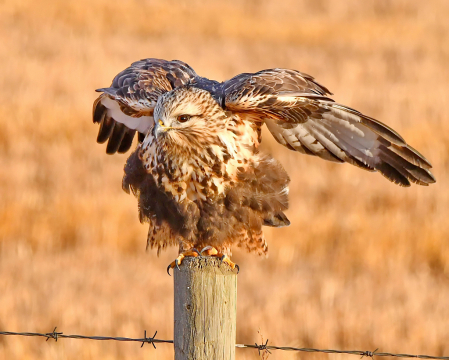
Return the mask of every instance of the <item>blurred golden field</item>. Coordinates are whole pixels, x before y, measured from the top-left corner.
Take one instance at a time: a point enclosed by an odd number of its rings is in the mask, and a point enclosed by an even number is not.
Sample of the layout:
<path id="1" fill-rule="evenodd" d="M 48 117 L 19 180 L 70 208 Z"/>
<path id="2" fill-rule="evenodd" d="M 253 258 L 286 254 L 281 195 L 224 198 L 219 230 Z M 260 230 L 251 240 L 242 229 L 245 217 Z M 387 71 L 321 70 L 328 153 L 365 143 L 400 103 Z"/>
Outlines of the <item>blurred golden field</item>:
<path id="1" fill-rule="evenodd" d="M 237 335 L 238 344 L 259 341 L 258 329 L 273 345 L 368 350 L 449 355 L 449 116 L 449 1 L 375 0 L 227 1 L 186 1 L 102 0 L 54 1 L 8 0 L 0 2 L 0 331 L 50 332 L 55 327 L 68 334 L 142 337 L 144 329 L 164 339 L 173 339 L 173 284 L 164 271 L 177 252 L 175 247 L 157 257 L 155 252 L 144 252 L 147 226 L 139 224 L 135 199 L 121 191 L 122 170 L 127 155 L 106 156 L 104 146 L 95 143 L 98 128 L 90 121 L 95 88 L 108 86 L 114 76 L 132 62 L 147 57 L 184 60 L 203 76 L 222 81 L 239 73 L 275 67 L 293 68 L 310 74 L 335 93 L 334 99 L 389 124 L 433 163 L 437 184 L 427 187 L 399 188 L 378 175 L 284 150 L 265 132 L 264 149 L 280 159 L 291 176 L 291 208 L 287 213 L 293 225 L 285 229 L 266 229 L 271 254 L 267 260 L 237 251 L 233 259 L 240 264 Z M 172 359 L 173 346 L 161 344 L 157 349 L 132 343 L 61 340 L 56 343 L 35 338 L 0 337 L 0 359 Z M 351 356 L 274 352 L 269 359 L 343 359 Z M 237 359 L 258 359 L 257 350 L 237 349 Z"/>

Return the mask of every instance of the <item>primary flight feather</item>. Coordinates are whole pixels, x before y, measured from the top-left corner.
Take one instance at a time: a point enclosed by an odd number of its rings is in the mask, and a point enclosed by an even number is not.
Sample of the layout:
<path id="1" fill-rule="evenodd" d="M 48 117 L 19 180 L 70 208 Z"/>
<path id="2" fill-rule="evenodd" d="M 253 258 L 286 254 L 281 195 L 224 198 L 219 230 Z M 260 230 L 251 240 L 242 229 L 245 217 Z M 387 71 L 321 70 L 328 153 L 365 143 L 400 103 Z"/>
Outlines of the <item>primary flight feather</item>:
<path id="1" fill-rule="evenodd" d="M 97 142 L 107 142 L 107 154 L 129 151 L 136 131 L 140 138 L 136 149 L 127 160 L 122 189 L 137 196 L 140 220 L 150 223 L 147 244 L 160 250 L 169 245 L 179 245 L 181 254 L 196 256 L 198 252 L 191 249 L 214 248 L 219 256 L 230 255 L 232 245 L 245 247 L 250 251 L 265 254 L 268 248 L 263 235 L 262 226 L 284 226 L 290 224 L 284 213 L 288 206 L 288 175 L 277 160 L 260 153 L 261 127 L 265 124 L 278 142 L 290 149 L 336 162 L 347 162 L 370 171 L 377 171 L 396 184 L 409 187 L 411 183 L 427 185 L 435 182 L 430 163 L 395 131 L 386 125 L 355 110 L 334 102 L 329 91 L 310 76 L 295 70 L 277 68 L 242 74 L 222 83 L 198 76 L 190 66 L 178 60 L 145 59 L 134 63 L 115 77 L 110 87 L 97 90 L 103 93 L 94 102 L 93 121 L 100 124 Z"/>

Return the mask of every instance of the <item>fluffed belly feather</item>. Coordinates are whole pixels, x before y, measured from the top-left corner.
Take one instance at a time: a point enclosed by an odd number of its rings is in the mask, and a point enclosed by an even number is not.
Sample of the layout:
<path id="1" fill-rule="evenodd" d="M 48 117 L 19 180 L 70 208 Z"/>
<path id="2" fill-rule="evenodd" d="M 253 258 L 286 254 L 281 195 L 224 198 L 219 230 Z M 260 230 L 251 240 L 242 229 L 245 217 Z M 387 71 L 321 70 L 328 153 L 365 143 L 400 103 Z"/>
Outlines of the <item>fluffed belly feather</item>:
<path id="1" fill-rule="evenodd" d="M 289 225 L 289 221 L 283 212 L 288 208 L 288 189 L 289 177 L 279 162 L 268 156 L 256 156 L 245 167 L 241 167 L 234 180 L 224 174 L 207 176 L 203 172 L 201 184 L 194 180 L 198 175 L 182 180 L 186 185 L 181 185 L 172 175 L 165 173 L 166 167 L 161 166 L 155 171 L 145 169 L 137 149 L 127 160 L 123 182 L 123 188 L 127 193 L 131 190 L 138 200 L 139 217 L 141 222 L 148 222 L 150 225 L 147 242 L 148 246 L 158 248 L 158 252 L 170 245 L 180 244 L 180 251 L 194 247 L 199 249 L 208 245 L 213 246 L 221 252 L 230 255 L 232 245 L 238 246 L 261 255 L 267 253 L 268 248 L 264 238 L 262 229 L 263 225 L 279 227 Z M 186 194 L 191 190 L 198 195 L 194 200 Z M 217 187 L 217 177 L 220 177 L 221 189 Z"/>

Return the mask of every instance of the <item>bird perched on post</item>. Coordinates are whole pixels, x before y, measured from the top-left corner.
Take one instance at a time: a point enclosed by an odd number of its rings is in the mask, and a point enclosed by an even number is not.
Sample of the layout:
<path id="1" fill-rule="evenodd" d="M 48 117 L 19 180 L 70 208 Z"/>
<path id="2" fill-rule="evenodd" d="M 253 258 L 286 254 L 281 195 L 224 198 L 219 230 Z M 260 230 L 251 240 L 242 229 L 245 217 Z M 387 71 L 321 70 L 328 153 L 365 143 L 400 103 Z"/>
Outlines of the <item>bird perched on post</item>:
<path id="1" fill-rule="evenodd" d="M 262 230 L 263 226 L 282 227 L 290 224 L 284 212 L 288 207 L 288 175 L 279 162 L 269 156 L 260 153 L 261 127 L 265 124 L 277 142 L 292 150 L 338 163 L 347 162 L 366 170 L 379 172 L 389 180 L 401 186 L 408 186 L 412 183 L 427 185 L 435 182 L 430 163 L 395 131 L 386 125 L 355 110 L 334 102 L 328 89 L 316 82 L 313 77 L 295 70 L 277 68 L 242 74 L 221 83 L 198 76 L 190 66 L 178 60 L 145 59 L 134 63 L 115 77 L 110 87 L 96 90 L 103 93 L 93 103 L 93 121 L 100 124 L 97 142 L 107 142 L 107 154 L 123 153 L 129 150 L 136 132 L 139 140 L 137 147 L 128 159 L 124 170 L 123 189 L 137 196 L 140 221 L 149 223 L 147 246 L 161 250 L 170 245 L 179 245 L 179 256 L 168 268 L 178 267 L 185 256 L 197 256 L 201 253 L 220 257 L 232 267 L 236 266 L 229 258 L 232 246 L 239 246 L 260 254 L 266 254 L 268 249 Z"/>

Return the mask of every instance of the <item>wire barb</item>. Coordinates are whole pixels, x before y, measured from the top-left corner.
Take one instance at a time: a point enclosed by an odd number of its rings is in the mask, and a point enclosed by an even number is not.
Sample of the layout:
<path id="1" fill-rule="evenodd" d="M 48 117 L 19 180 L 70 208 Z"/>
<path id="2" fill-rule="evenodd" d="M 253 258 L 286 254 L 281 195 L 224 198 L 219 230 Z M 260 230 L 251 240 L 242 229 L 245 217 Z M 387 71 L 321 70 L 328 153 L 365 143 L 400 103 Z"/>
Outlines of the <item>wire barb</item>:
<path id="1" fill-rule="evenodd" d="M 259 345 L 256 342 L 255 345 L 257 347 L 259 355 L 260 356 L 261 351 L 263 351 L 267 352 L 271 354 L 272 353 L 268 350 L 267 345 L 269 340 L 267 339 L 264 345 L 263 343 Z"/>
<path id="2" fill-rule="evenodd" d="M 55 327 L 53 331 L 54 332 L 48 333 L 45 334 L 47 338 L 46 340 L 47 342 L 50 338 L 55 339 L 56 343 L 58 339 L 58 336 L 64 334 L 61 332 L 56 332 L 57 327 Z"/>
<path id="3" fill-rule="evenodd" d="M 376 351 L 378 350 L 378 348 L 372 352 L 370 351 L 366 351 L 363 353 L 362 354 L 360 358 L 361 359 L 366 356 L 369 357 L 373 358 L 374 355 L 376 355 Z"/>
<path id="4" fill-rule="evenodd" d="M 155 340 L 156 334 L 157 336 L 157 330 L 154 334 L 153 337 L 146 338 L 146 329 L 144 332 L 144 340 L 142 341 L 141 348 L 143 347 L 145 343 L 149 343 L 153 345 L 154 349 L 156 349 L 156 346 L 154 342 Z"/>

